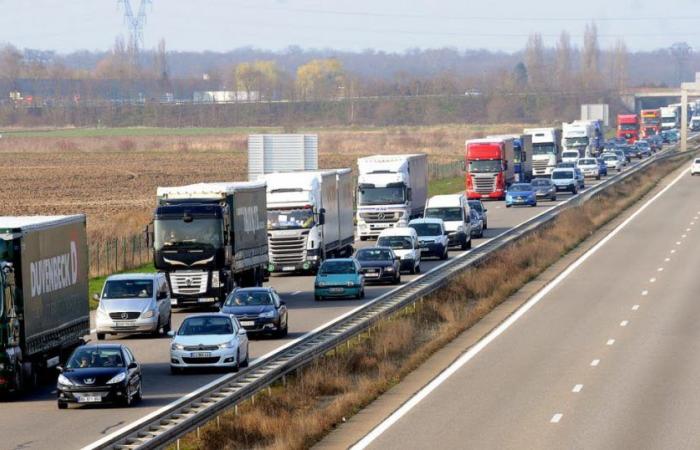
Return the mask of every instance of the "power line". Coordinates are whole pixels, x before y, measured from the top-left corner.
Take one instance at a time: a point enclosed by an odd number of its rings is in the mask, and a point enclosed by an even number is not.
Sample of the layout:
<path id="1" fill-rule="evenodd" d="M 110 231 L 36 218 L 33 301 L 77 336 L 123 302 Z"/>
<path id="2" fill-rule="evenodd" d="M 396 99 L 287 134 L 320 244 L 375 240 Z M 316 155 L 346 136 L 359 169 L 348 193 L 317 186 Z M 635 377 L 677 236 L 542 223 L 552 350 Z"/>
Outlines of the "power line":
<path id="1" fill-rule="evenodd" d="M 152 5 L 152 0 L 141 0 L 139 5 L 138 12 L 135 14 L 130 0 L 118 0 L 118 5 L 122 5 L 124 9 L 124 20 L 130 31 L 131 43 L 136 49 L 144 47 L 144 36 L 143 31 L 146 20 L 146 7 Z"/>

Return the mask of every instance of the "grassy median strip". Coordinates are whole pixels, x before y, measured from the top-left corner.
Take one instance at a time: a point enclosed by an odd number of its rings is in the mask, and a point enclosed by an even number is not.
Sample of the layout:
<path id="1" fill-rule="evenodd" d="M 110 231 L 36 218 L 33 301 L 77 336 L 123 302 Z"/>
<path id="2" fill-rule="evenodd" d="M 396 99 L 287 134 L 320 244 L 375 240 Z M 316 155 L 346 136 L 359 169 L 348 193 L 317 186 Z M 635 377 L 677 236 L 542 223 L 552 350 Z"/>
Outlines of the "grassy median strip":
<path id="1" fill-rule="evenodd" d="M 380 323 L 374 328 L 287 378 L 285 386 L 279 384 L 221 416 L 218 424 L 211 423 L 201 429 L 198 437 L 193 433 L 180 440 L 180 448 L 204 449 L 215 448 L 239 449 L 245 448 L 301 449 L 310 447 L 336 426 L 368 404 L 415 369 L 431 355 L 473 325 L 493 309 L 583 241 L 599 228 L 630 207 L 658 184 L 661 179 L 688 161 L 689 157 L 662 161 L 619 183 L 582 205 L 569 209 L 548 225 L 498 252 L 480 265 L 464 272 L 438 291 Z"/>

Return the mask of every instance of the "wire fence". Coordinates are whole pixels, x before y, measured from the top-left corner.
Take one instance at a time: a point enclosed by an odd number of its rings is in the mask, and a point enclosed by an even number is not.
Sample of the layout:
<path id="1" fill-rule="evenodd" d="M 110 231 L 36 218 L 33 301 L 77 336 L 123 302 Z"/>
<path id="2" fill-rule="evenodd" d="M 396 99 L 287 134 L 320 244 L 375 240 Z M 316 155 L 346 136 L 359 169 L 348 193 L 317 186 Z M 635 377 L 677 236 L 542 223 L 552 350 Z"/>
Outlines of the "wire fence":
<path id="1" fill-rule="evenodd" d="M 132 269 L 144 265 L 152 260 L 152 253 L 147 244 L 145 234 L 136 234 L 136 235 L 93 242 L 89 244 L 90 277 L 96 277 L 103 276 L 118 272 Z"/>
<path id="2" fill-rule="evenodd" d="M 464 165 L 463 161 L 453 161 L 453 162 L 441 164 L 439 163 L 429 163 L 429 180 L 439 180 L 443 179 L 456 177 L 462 175 L 464 169 Z"/>

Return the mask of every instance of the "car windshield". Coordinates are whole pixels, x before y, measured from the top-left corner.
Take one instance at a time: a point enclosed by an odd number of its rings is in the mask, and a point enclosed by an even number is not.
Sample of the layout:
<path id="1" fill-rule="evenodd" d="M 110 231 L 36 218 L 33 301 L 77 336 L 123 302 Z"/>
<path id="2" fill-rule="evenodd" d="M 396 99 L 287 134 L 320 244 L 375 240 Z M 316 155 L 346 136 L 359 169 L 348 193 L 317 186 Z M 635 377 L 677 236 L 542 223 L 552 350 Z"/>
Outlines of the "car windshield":
<path id="1" fill-rule="evenodd" d="M 615 155 L 604 155 L 603 158 L 604 161 L 613 161 L 617 160 L 617 156 Z"/>
<path id="2" fill-rule="evenodd" d="M 355 264 L 351 261 L 334 261 L 330 260 L 323 263 L 320 269 L 319 273 L 328 275 L 331 274 L 352 274 L 356 273 L 356 269 Z"/>
<path id="3" fill-rule="evenodd" d="M 312 209 L 308 208 L 301 208 L 299 209 L 276 209 L 267 211 L 267 227 L 270 230 L 285 229 L 300 229 L 313 228 L 315 221 Z"/>
<path id="4" fill-rule="evenodd" d="M 102 298 L 105 299 L 126 299 L 130 298 L 137 299 L 151 298 L 153 295 L 153 280 L 108 280 L 104 287 Z"/>
<path id="5" fill-rule="evenodd" d="M 412 241 L 410 237 L 406 236 L 384 236 L 378 238 L 377 244 L 381 246 L 388 247 L 395 249 L 401 249 L 408 250 L 412 249 Z"/>
<path id="6" fill-rule="evenodd" d="M 518 184 L 514 184 L 507 189 L 510 191 L 532 191 L 532 184 L 520 183 Z"/>
<path id="7" fill-rule="evenodd" d="M 361 187 L 359 190 L 358 203 L 361 205 L 378 205 L 401 204 L 406 202 L 405 187 L 403 186 L 378 188 L 374 187 Z"/>
<path id="8" fill-rule="evenodd" d="M 391 251 L 386 249 L 368 248 L 366 249 L 362 249 L 357 251 L 355 258 L 362 261 L 389 261 L 393 259 L 393 255 Z"/>
<path id="9" fill-rule="evenodd" d="M 418 236 L 437 236 L 443 233 L 440 224 L 436 223 L 416 223 L 414 224 L 409 224 L 409 226 L 415 230 Z"/>
<path id="10" fill-rule="evenodd" d="M 476 161 L 469 161 L 469 172 L 476 173 L 487 173 L 500 172 L 502 167 L 501 160 L 480 160 Z"/>
<path id="11" fill-rule="evenodd" d="M 563 158 L 577 158 L 579 157 L 579 153 L 576 151 L 566 151 L 568 152 L 563 152 L 562 155 Z"/>
<path id="12" fill-rule="evenodd" d="M 429 218 L 434 218 L 441 219 L 444 221 L 462 221 L 462 208 L 458 207 L 445 207 L 443 208 L 427 208 L 425 211 L 424 217 Z"/>
<path id="13" fill-rule="evenodd" d="M 547 179 L 536 179 L 531 182 L 532 187 L 547 187 L 551 186 L 551 181 Z"/>
<path id="14" fill-rule="evenodd" d="M 231 320 L 227 317 L 206 316 L 202 317 L 192 317 L 185 319 L 178 331 L 178 335 L 184 336 L 203 335 L 229 335 L 233 334 L 233 326 Z"/>
<path id="15" fill-rule="evenodd" d="M 83 347 L 79 347 L 69 359 L 66 365 L 66 369 L 95 368 L 117 368 L 124 367 L 124 361 L 122 356 L 121 349 L 117 348 Z"/>
<path id="16" fill-rule="evenodd" d="M 570 179 L 574 177 L 574 172 L 572 171 L 554 171 L 552 174 L 552 179 Z"/>
<path id="17" fill-rule="evenodd" d="M 477 200 L 473 200 L 468 202 L 471 209 L 474 209 L 480 212 L 482 212 L 483 208 L 483 204 L 479 201 Z"/>
<path id="18" fill-rule="evenodd" d="M 581 159 L 578 161 L 578 165 L 596 165 L 597 163 L 595 159 Z"/>
<path id="19" fill-rule="evenodd" d="M 267 290 L 254 290 L 252 291 L 235 291 L 230 294 L 225 303 L 225 306 L 254 306 L 273 305 L 272 295 Z"/>
<path id="20" fill-rule="evenodd" d="M 157 251 L 165 247 L 209 247 L 220 248 L 223 240 L 222 225 L 221 219 L 206 219 L 196 218 L 188 222 L 181 218 L 173 219 L 158 219 L 154 221 L 155 247 Z"/>
<path id="21" fill-rule="evenodd" d="M 532 149 L 533 155 L 543 155 L 552 154 L 552 155 L 556 153 L 556 146 L 552 143 L 534 143 Z"/>

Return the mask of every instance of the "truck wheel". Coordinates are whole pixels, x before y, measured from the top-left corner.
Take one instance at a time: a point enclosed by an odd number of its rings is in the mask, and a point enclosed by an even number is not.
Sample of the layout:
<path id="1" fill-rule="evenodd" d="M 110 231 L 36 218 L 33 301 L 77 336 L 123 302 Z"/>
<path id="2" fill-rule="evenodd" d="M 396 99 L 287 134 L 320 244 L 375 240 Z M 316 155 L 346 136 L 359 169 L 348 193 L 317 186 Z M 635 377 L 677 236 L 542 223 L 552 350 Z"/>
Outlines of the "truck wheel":
<path id="1" fill-rule="evenodd" d="M 98 340 L 104 340 L 106 338 L 106 334 L 104 333 L 97 333 L 96 335 Z"/>
<path id="2" fill-rule="evenodd" d="M 368 237 L 366 236 L 360 236 L 360 240 L 363 241 L 367 241 Z"/>

